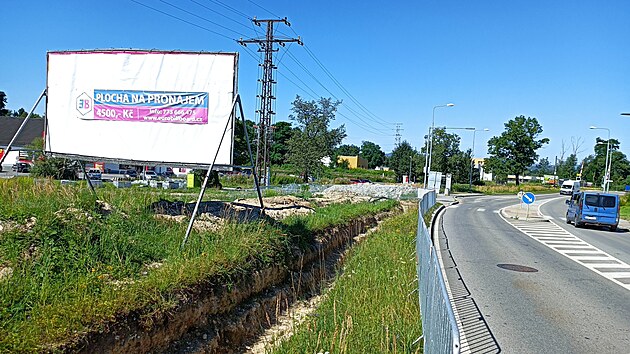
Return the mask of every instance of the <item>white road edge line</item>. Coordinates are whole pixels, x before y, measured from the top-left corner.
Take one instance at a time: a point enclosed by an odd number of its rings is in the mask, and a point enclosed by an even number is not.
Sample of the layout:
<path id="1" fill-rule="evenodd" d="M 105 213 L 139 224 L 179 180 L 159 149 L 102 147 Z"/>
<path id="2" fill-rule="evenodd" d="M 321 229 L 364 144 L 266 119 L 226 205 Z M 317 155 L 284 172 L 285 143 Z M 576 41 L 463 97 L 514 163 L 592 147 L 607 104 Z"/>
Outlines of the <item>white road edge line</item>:
<path id="1" fill-rule="evenodd" d="M 460 354 L 469 353 L 471 352 L 468 343 L 466 336 L 463 330 L 463 323 L 460 318 L 458 311 L 455 305 L 452 293 L 447 276 L 445 271 L 444 266 L 443 260 L 441 254 L 440 238 L 436 236 L 435 240 L 436 244 L 434 245 L 440 268 L 445 284 L 447 292 L 453 311 L 460 334 Z M 438 219 L 442 219 L 442 215 L 440 214 Z M 439 224 L 439 220 L 435 220 Z M 429 234 L 431 231 L 429 229 Z"/>

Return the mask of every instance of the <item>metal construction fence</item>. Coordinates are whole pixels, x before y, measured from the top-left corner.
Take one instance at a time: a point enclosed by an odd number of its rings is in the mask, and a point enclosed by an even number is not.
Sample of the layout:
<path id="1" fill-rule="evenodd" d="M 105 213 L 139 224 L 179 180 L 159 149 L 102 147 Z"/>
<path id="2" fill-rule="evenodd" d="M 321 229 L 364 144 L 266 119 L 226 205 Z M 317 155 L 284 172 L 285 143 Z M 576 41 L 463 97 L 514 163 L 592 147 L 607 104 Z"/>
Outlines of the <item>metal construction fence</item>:
<path id="1" fill-rule="evenodd" d="M 416 249 L 419 292 L 419 299 L 421 311 L 424 346 L 424 353 L 460 353 L 460 337 L 452 306 L 447 292 L 445 283 L 437 256 L 436 250 L 431 239 L 430 233 L 422 216 L 436 204 L 436 195 L 435 191 L 422 190 L 418 192 L 419 206 L 418 230 L 416 240 Z"/>

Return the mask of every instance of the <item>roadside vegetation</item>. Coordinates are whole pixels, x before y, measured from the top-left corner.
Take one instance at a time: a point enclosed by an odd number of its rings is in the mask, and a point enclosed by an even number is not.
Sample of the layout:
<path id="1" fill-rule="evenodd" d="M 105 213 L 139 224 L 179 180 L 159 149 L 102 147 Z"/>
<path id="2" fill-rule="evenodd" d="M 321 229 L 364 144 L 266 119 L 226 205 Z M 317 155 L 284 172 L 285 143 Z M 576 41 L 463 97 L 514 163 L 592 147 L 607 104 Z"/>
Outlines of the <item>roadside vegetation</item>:
<path id="1" fill-rule="evenodd" d="M 621 208 L 620 209 L 620 217 L 624 219 L 630 221 L 630 193 L 625 193 L 627 194 L 622 195 L 620 199 Z"/>
<path id="2" fill-rule="evenodd" d="M 548 185 L 543 185 L 539 183 L 521 183 L 520 185 L 512 184 L 506 184 L 502 185 L 493 183 L 487 183 L 483 185 L 473 185 L 473 193 L 481 193 L 490 195 L 499 194 L 516 194 L 521 191 L 543 194 L 559 193 L 559 189 L 560 188 Z M 455 184 L 453 187 L 453 192 L 467 192 L 470 190 L 468 184 Z"/>
<path id="3" fill-rule="evenodd" d="M 359 245 L 351 250 L 344 267 L 330 290 L 324 295 L 324 299 L 315 312 L 309 316 L 306 321 L 299 325 L 294 335 L 272 351 L 276 353 L 414 353 L 421 353 L 421 345 L 412 343 L 422 334 L 417 288 L 416 265 L 413 255 L 418 218 L 418 208 L 411 208 L 407 212 L 384 222 L 376 233 L 372 234 Z"/>
<path id="4" fill-rule="evenodd" d="M 278 222 L 257 221 L 245 222 L 229 222 L 216 231 L 194 231 L 184 249 L 179 249 L 187 224 L 155 218 L 149 206 L 160 199 L 178 198 L 168 191 L 135 188 L 123 190 L 104 188 L 98 190 L 99 198 L 108 203 L 97 202 L 86 186 L 61 186 L 59 182 L 46 179 L 15 178 L 0 180 L 0 352 L 54 351 L 58 344 L 80 336 L 84 331 L 104 329 L 108 322 L 138 309 L 147 326 L 151 326 L 151 320 L 168 313 L 178 305 L 181 291 L 202 281 L 221 278 L 223 282 L 229 282 L 232 276 L 275 264 L 283 264 L 292 249 L 309 246 L 314 233 L 329 227 L 343 225 L 353 219 L 393 209 L 399 204 L 395 201 L 334 205 L 315 209 L 315 213 Z M 222 196 L 222 200 L 234 200 L 226 191 L 211 191 L 211 197 Z M 188 202 L 194 198 L 178 196 Z"/>
<path id="5" fill-rule="evenodd" d="M 393 171 L 385 171 L 365 169 L 351 169 L 340 166 L 335 168 L 329 167 L 323 167 L 321 171 L 314 176 L 316 183 L 325 184 L 350 184 L 352 179 L 367 179 L 373 182 L 396 183 L 396 173 Z M 294 170 L 292 166 L 288 165 L 272 166 L 272 184 L 302 183 L 301 179 L 293 174 Z"/>

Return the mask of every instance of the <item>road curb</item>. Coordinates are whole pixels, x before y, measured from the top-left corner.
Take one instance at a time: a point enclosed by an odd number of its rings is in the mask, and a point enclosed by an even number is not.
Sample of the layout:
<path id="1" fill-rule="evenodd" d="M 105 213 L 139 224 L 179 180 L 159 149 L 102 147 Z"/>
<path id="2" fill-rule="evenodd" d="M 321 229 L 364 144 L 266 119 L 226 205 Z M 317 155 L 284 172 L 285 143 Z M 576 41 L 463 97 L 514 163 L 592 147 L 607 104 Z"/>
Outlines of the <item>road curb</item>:
<path id="1" fill-rule="evenodd" d="M 520 209 L 520 205 L 516 204 L 518 205 L 513 205 L 502 208 L 499 210 L 501 215 L 502 216 L 507 219 L 520 220 L 530 222 L 550 222 L 550 220 L 540 215 L 535 211 L 533 215 L 525 216 L 527 215 L 520 216 L 520 211 L 515 211 L 512 209 Z"/>

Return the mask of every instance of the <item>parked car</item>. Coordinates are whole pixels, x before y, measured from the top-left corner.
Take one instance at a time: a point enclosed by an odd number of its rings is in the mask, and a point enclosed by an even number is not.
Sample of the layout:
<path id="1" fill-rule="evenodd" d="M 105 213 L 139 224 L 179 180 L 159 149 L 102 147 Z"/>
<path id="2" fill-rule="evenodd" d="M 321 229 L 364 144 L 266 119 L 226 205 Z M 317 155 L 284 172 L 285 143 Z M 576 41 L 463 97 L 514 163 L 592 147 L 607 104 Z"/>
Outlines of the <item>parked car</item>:
<path id="1" fill-rule="evenodd" d="M 125 171 L 124 175 L 128 178 L 137 178 L 137 171 L 132 169 Z"/>
<path id="2" fill-rule="evenodd" d="M 161 176 L 165 178 L 172 178 L 176 176 L 174 172 L 172 171 L 168 171 L 167 169 L 167 171 L 160 173 L 159 176 Z"/>
<path id="3" fill-rule="evenodd" d="M 102 178 L 102 171 L 99 169 L 89 169 L 87 172 L 87 177 L 91 180 L 101 180 Z"/>
<path id="4" fill-rule="evenodd" d="M 566 222 L 569 223 L 573 222 L 576 228 L 585 225 L 607 226 L 612 231 L 616 230 L 619 222 L 620 214 L 620 200 L 617 194 L 594 192 L 582 192 L 573 194 L 572 198 L 566 201 L 568 208 L 566 214 Z"/>
<path id="5" fill-rule="evenodd" d="M 143 179 L 148 180 L 157 179 L 159 178 L 158 174 L 154 171 L 145 171 L 142 176 Z"/>
<path id="6" fill-rule="evenodd" d="M 27 163 L 19 162 L 12 166 L 12 171 L 20 173 L 29 173 L 31 169 L 31 165 Z"/>

